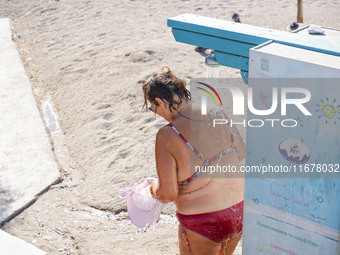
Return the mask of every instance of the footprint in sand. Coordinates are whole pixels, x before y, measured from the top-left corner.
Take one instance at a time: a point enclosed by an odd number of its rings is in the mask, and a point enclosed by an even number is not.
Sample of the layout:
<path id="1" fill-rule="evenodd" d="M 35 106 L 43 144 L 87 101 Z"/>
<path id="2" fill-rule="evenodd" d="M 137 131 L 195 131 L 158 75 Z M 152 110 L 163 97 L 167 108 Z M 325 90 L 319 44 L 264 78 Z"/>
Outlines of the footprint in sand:
<path id="1" fill-rule="evenodd" d="M 144 123 L 149 123 L 155 120 L 153 119 L 155 118 L 148 118 L 144 120 Z"/>
<path id="2" fill-rule="evenodd" d="M 125 54 L 125 55 L 128 59 L 129 62 L 134 62 L 132 63 L 141 62 L 148 62 L 154 59 L 155 52 L 151 50 L 147 50 L 145 51 L 141 51 L 133 52 Z"/>
<path id="3" fill-rule="evenodd" d="M 100 137 L 101 142 L 100 146 L 97 147 L 102 147 L 102 145 L 109 144 L 113 143 L 116 139 L 115 137 L 112 137 L 107 140 L 105 140 L 109 137 L 105 136 L 101 136 L 103 137 Z"/>
<path id="4" fill-rule="evenodd" d="M 115 160 L 111 162 L 108 166 L 108 168 L 110 168 L 115 164 Z"/>
<path id="5" fill-rule="evenodd" d="M 151 75 L 145 75 L 147 76 L 143 77 L 144 78 L 140 80 L 136 83 L 139 84 L 145 84 L 148 80 L 149 82 L 149 79 L 153 76 Z"/>
<path id="6" fill-rule="evenodd" d="M 97 110 L 101 110 L 106 109 L 111 107 L 111 105 L 106 103 L 107 104 L 102 104 L 95 109 Z M 97 104 L 98 103 L 93 103 L 93 105 Z"/>
<path id="7" fill-rule="evenodd" d="M 103 119 L 108 120 L 112 119 L 113 115 L 112 113 L 108 113 L 104 115 L 103 118 Z"/>
<path id="8" fill-rule="evenodd" d="M 131 153 L 128 151 L 123 151 L 119 153 L 119 158 L 120 156 L 123 160 L 124 159 Z"/>
<path id="9" fill-rule="evenodd" d="M 138 117 L 131 117 L 127 119 L 126 122 L 126 123 L 130 123 L 138 121 L 140 118 Z"/>
<path id="10" fill-rule="evenodd" d="M 83 68 L 81 69 L 75 70 L 75 72 L 81 73 L 85 73 L 89 70 L 85 68 Z"/>
<path id="11" fill-rule="evenodd" d="M 105 142 L 108 144 L 112 143 L 117 139 L 115 137 L 112 137 Z"/>
<path id="12" fill-rule="evenodd" d="M 112 124 L 112 123 L 107 122 L 103 122 L 103 123 L 98 124 L 98 128 L 101 129 L 105 130 L 109 130 Z"/>

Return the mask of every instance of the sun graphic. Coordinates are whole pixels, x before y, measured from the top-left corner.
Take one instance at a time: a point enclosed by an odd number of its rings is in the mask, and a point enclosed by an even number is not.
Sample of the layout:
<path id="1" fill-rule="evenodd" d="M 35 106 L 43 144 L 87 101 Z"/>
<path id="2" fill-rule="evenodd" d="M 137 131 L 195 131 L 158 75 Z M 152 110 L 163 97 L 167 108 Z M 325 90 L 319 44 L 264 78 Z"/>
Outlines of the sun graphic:
<path id="1" fill-rule="evenodd" d="M 334 120 L 334 124 L 336 124 L 336 118 L 340 121 L 340 117 L 338 116 L 336 117 L 337 113 L 339 113 L 340 109 L 340 105 L 336 106 L 335 101 L 336 103 L 336 99 L 335 98 L 331 104 L 327 96 L 325 101 L 321 99 L 321 101 L 316 105 L 321 108 L 319 109 L 317 109 L 316 112 L 321 112 L 322 114 L 317 117 L 321 119 L 322 115 L 326 118 L 326 123 L 331 122 L 331 120 Z"/>

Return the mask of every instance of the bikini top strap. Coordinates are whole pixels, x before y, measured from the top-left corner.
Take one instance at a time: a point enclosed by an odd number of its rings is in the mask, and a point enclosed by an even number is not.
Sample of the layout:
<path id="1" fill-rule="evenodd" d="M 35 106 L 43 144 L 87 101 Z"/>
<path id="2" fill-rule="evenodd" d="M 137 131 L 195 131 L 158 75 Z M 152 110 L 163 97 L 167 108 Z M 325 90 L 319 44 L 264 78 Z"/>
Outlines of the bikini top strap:
<path id="1" fill-rule="evenodd" d="M 227 121 L 228 121 L 228 125 L 227 123 L 229 131 L 231 138 L 231 142 L 233 145 L 234 141 L 234 135 L 232 131 L 232 129 L 230 125 L 230 122 L 226 113 L 222 110 L 222 113 Z"/>
<path id="2" fill-rule="evenodd" d="M 200 152 L 190 144 L 188 140 L 183 137 L 183 136 L 172 123 L 167 124 L 167 126 L 170 126 L 177 134 L 187 145 L 203 162 L 202 166 L 207 166 L 211 164 L 214 161 L 222 158 L 222 156 L 230 152 L 235 151 L 233 135 L 233 133 L 229 124 L 229 120 L 227 118 L 226 114 L 223 112 L 224 115 L 228 121 L 229 133 L 230 131 L 232 145 L 228 148 L 222 151 L 209 159 L 205 159 L 202 153 Z M 202 172 L 197 171 L 191 176 L 187 179 L 183 181 L 178 181 L 179 186 L 180 185 L 187 185 L 190 181 L 201 173 Z"/>
<path id="3" fill-rule="evenodd" d="M 183 137 L 183 136 L 172 123 L 170 123 L 166 126 L 170 126 L 179 136 L 187 145 L 197 156 L 198 157 L 203 160 L 205 160 L 205 159 L 202 153 L 200 152 L 190 144 L 188 140 Z"/>
<path id="4" fill-rule="evenodd" d="M 228 122 L 228 127 L 231 139 L 231 143 L 232 143 L 230 147 L 222 151 L 214 156 L 210 158 L 205 160 L 203 164 L 203 166 L 207 166 L 209 165 L 214 161 L 218 159 L 221 159 L 223 155 L 225 155 L 230 152 L 234 151 L 235 153 L 236 149 L 234 145 L 234 135 L 232 131 L 232 129 L 230 125 L 230 122 L 226 113 L 222 110 L 222 113 L 224 117 Z"/>
<path id="5" fill-rule="evenodd" d="M 235 153 L 235 148 L 233 144 L 230 147 L 222 151 L 214 156 L 210 158 L 205 160 L 202 166 L 206 166 L 210 165 L 213 161 L 220 159 L 222 159 L 222 157 L 228 153 L 234 151 Z"/>

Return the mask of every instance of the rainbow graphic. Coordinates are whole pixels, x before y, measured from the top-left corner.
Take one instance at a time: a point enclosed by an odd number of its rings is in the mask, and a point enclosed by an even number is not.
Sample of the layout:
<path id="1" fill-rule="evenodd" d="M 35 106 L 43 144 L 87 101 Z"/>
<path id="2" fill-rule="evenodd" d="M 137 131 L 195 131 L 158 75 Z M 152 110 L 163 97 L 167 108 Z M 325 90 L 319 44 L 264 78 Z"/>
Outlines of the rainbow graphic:
<path id="1" fill-rule="evenodd" d="M 223 105 L 220 97 L 216 90 L 210 85 L 207 84 L 202 82 L 197 82 L 197 83 L 206 87 L 209 88 L 207 89 L 205 88 L 199 87 L 195 87 L 207 93 L 212 99 L 215 105 L 218 105 L 215 98 L 213 94 L 214 93 L 216 95 L 219 101 L 221 107 Z M 206 115 L 207 113 L 207 102 L 206 97 L 202 97 L 201 106 L 201 113 L 202 115 Z M 211 93 L 208 89 L 210 89 L 213 93 Z"/>

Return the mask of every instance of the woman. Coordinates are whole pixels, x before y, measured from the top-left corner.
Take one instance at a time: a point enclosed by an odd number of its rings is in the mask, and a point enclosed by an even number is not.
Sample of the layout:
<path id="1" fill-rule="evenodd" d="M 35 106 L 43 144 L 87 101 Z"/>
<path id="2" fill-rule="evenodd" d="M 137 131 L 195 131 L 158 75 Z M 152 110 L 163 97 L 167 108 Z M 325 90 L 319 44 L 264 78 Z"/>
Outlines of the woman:
<path id="1" fill-rule="evenodd" d="M 242 234 L 243 198 L 244 180 L 240 178 L 213 178 L 198 172 L 191 174 L 190 167 L 214 165 L 217 161 L 219 165 L 236 165 L 245 157 L 245 146 L 236 128 L 225 125 L 218 125 L 211 129 L 211 121 L 214 116 L 208 115 L 201 115 L 199 111 L 193 110 L 190 101 L 191 94 L 185 87 L 185 82 L 174 75 L 168 67 L 163 67 L 161 71 L 157 72 L 151 80 L 143 85 L 144 99 L 144 108 L 151 104 L 148 109 L 167 120 L 169 124 L 161 128 L 157 133 L 155 149 L 156 155 L 156 164 L 159 181 L 152 184 L 150 190 L 151 194 L 162 203 L 174 202 L 177 209 L 177 217 L 179 221 L 179 248 L 181 254 L 232 254 Z M 195 143 L 190 144 L 190 129 L 192 137 L 199 137 Z"/>

